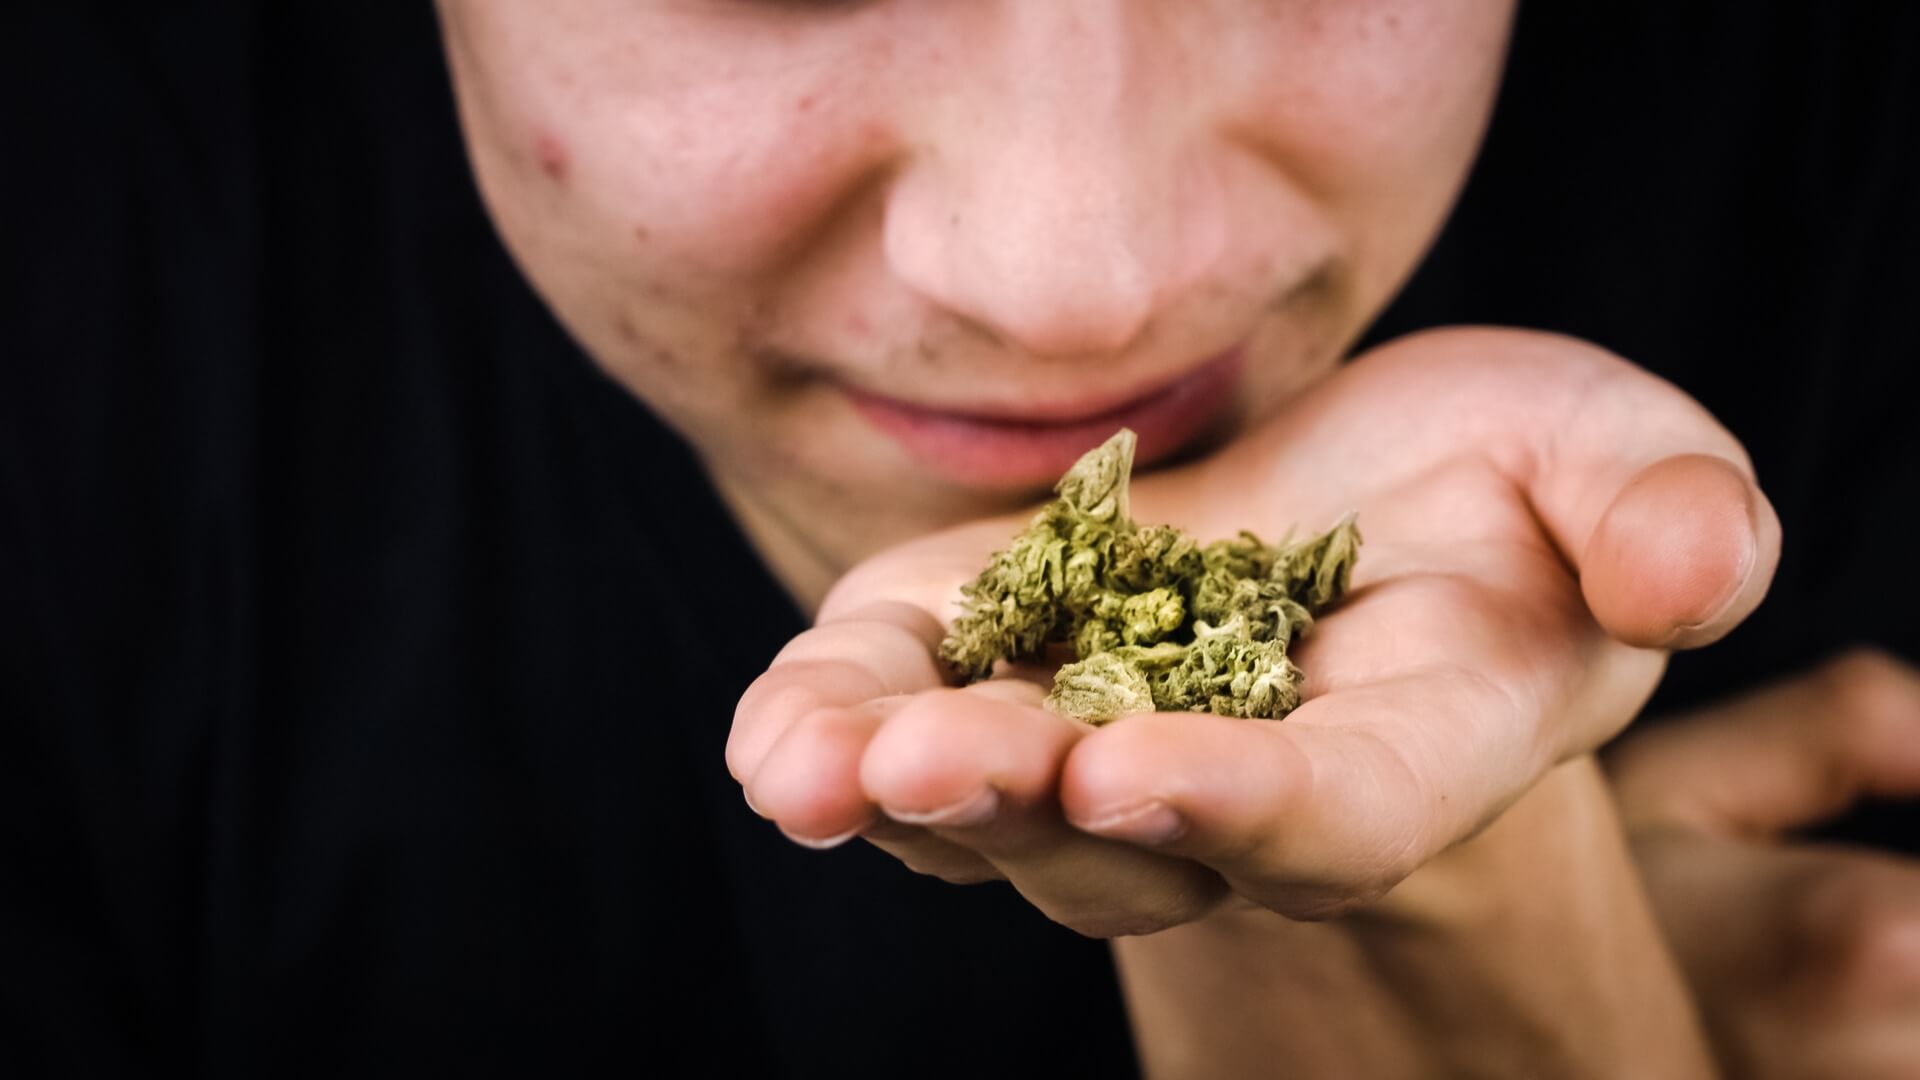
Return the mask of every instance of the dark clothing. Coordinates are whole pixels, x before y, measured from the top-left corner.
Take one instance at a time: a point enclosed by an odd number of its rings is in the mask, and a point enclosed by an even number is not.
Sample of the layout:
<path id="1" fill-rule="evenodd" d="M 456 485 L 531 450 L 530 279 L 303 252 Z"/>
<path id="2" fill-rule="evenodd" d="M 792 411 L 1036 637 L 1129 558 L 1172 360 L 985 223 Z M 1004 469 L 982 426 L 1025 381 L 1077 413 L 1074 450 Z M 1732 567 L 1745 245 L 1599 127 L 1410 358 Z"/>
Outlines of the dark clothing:
<path id="1" fill-rule="evenodd" d="M 492 235 L 466 172 L 430 11 L 425 5 L 260 4 L 214 17 L 161 4 L 109 15 L 78 3 L 0 36 L 8 277 L 0 342 L 0 1045 L 33 1075 L 584 1075 L 960 1075 L 1123 1075 L 1135 1068 L 1106 947 L 1051 925 L 1003 885 L 960 888 L 918 877 L 863 844 L 822 854 L 796 848 L 747 811 L 721 760 L 733 701 L 803 622 L 740 537 L 687 450 L 637 403 L 599 376 L 529 292 Z M 1647 2 L 1585 16 L 1528 4 L 1486 158 L 1444 239 L 1380 332 L 1469 319 L 1564 329 L 1613 347 L 1692 391 L 1747 443 L 1786 525 L 1787 549 L 1772 600 L 1725 644 L 1677 661 L 1658 703 L 1684 705 L 1794 671 L 1855 640 L 1920 656 L 1920 592 L 1903 523 L 1920 464 L 1914 311 L 1920 22 L 1909 5 L 1847 15 Z M 1884 806 L 1854 820 L 1854 834 L 1914 847 L 1913 812 Z"/>

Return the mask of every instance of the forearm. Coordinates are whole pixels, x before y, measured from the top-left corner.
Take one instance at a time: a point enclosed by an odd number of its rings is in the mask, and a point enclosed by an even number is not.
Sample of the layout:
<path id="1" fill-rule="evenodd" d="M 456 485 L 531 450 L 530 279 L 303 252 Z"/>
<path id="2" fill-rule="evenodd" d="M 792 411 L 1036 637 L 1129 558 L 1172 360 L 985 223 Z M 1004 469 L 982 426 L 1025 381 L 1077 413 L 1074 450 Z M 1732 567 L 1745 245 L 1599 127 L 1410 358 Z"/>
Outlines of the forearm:
<path id="1" fill-rule="evenodd" d="M 1488 830 L 1418 873 L 1377 906 L 1335 922 L 1296 923 L 1247 907 L 1160 934 L 1116 941 L 1116 954 L 1143 1062 L 1148 1076 L 1324 1076 L 1703 1077 L 1713 1071 L 1693 1005 L 1647 907 L 1597 770 L 1585 760 L 1555 771 Z"/>

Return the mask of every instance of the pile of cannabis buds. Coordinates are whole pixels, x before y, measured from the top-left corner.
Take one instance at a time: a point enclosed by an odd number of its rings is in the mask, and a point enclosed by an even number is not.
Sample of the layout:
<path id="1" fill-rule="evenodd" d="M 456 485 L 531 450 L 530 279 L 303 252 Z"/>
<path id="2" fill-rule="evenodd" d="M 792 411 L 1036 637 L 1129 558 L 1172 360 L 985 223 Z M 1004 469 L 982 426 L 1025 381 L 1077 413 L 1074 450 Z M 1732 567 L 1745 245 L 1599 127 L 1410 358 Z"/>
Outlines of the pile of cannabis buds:
<path id="1" fill-rule="evenodd" d="M 987 677 L 998 659 L 1036 659 L 1051 643 L 1070 642 L 1078 659 L 1058 670 L 1047 708 L 1097 725 L 1136 711 L 1206 711 L 1238 717 L 1279 719 L 1299 704 L 1302 673 L 1287 657 L 1289 644 L 1309 630 L 1315 616 L 1345 594 L 1361 538 L 1350 514 L 1317 539 L 1268 546 L 1250 532 L 1202 546 L 1172 525 L 1139 527 L 1129 517 L 1128 490 L 1135 444 L 1134 432 L 1124 429 L 1083 457 L 1056 485 L 1057 497 L 963 591 L 963 612 L 940 647 L 940 658 L 967 682 Z"/>

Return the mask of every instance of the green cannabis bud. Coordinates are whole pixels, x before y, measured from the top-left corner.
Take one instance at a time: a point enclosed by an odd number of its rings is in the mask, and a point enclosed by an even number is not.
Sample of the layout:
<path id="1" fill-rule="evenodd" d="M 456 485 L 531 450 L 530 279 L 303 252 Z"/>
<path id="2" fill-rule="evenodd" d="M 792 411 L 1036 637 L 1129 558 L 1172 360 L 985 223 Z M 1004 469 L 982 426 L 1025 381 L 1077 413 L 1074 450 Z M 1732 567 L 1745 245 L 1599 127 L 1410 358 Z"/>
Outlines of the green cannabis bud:
<path id="1" fill-rule="evenodd" d="M 1361 538 L 1351 513 L 1320 537 L 1268 546 L 1250 532 L 1203 546 L 1173 526 L 1138 526 L 1129 515 L 1128 492 L 1136 439 L 1126 428 L 1083 457 L 1056 485 L 1057 499 L 1042 508 L 1024 531 L 962 590 L 963 610 L 940 647 L 941 660 L 967 682 L 985 678 L 999 660 L 1035 659 L 1052 643 L 1070 643 L 1077 660 L 1060 668 L 1046 705 L 1059 713 L 1097 724 L 1140 711 L 1204 711 L 1247 718 L 1281 718 L 1299 704 L 1302 673 L 1287 657 L 1288 646 L 1311 629 L 1314 618 L 1346 593 Z"/>

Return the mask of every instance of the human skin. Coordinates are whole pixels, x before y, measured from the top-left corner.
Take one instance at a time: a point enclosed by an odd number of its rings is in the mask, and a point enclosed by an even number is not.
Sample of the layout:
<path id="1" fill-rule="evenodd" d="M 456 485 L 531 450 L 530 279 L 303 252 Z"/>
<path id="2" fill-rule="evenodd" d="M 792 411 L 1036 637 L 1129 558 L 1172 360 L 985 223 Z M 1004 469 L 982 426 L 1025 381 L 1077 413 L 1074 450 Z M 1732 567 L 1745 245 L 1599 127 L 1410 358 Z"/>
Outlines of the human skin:
<path id="1" fill-rule="evenodd" d="M 838 580 L 843 607 L 784 661 L 743 706 L 728 759 L 761 809 L 806 843 L 865 833 L 909 862 L 954 876 L 1005 876 L 1065 924 L 1096 934 L 1186 926 L 1121 948 L 1130 1002 L 1150 1060 L 1220 1012 L 1164 993 L 1196 950 L 1279 956 L 1300 943 L 1278 912 L 1317 917 L 1360 906 L 1426 944 L 1463 925 L 1440 866 L 1378 905 L 1383 891 L 1490 823 L 1560 762 L 1572 763 L 1626 722 L 1658 674 L 1661 648 L 1710 640 L 1746 614 L 1765 587 L 1777 538 L 1737 446 L 1669 387 L 1649 398 L 1687 416 L 1671 441 L 1632 427 L 1600 432 L 1634 453 L 1547 476 L 1568 506 L 1549 534 L 1532 517 L 1553 491 L 1493 482 L 1459 488 L 1476 531 L 1455 552 L 1479 567 L 1416 566 L 1322 635 L 1318 677 L 1347 670 L 1357 702 L 1397 677 L 1374 711 L 1419 716 L 1435 695 L 1460 705 L 1444 726 L 1472 737 L 1445 746 L 1407 726 L 1399 749 L 1361 725 L 1326 724 L 1321 783 L 1273 849 L 1273 801 L 1225 799 L 1170 848 L 1098 820 L 1101 800 L 1166 796 L 1149 787 L 1222 764 L 1316 761 L 1286 736 L 1129 720 L 1095 736 L 1049 724 L 1005 682 L 956 700 L 931 685 L 904 725 L 871 706 L 874 656 L 926 631 L 943 603 L 881 587 L 925 533 L 1027 504 L 1063 467 L 1069 422 L 1233 356 L 1209 409 L 1143 431 L 1143 463 L 1227 448 L 1144 489 L 1144 503 L 1208 532 L 1291 523 L 1245 520 L 1249 490 L 1273 496 L 1267 512 L 1313 516 L 1332 508 L 1297 486 L 1309 453 L 1274 436 L 1273 417 L 1337 381 L 1339 405 L 1392 432 L 1470 382 L 1481 410 L 1511 406 L 1513 368 L 1450 384 L 1404 377 L 1463 338 L 1426 339 L 1340 383 L 1331 376 L 1347 348 L 1417 262 L 1456 194 L 1486 121 L 1512 11 L 1507 3 L 1437 5 L 1411 0 L 1178 3 L 896 2 L 809 5 L 738 0 L 446 2 L 442 20 L 476 176 L 502 235 L 534 285 L 599 364 L 689 438 L 759 552 L 809 611 Z M 1421 474 L 1458 458 L 1472 429 L 1387 444 L 1318 474 L 1342 498 L 1368 490 L 1366 574 L 1393 567 L 1394 522 L 1416 516 Z M 1578 939 L 1604 956 L 1645 958 L 1577 1025 L 1603 1035 L 1686 1018 L 1658 949 L 1631 914 Z M 1337 641 L 1365 610 L 1438 620 L 1456 600 L 1487 613 L 1438 673 Z M 1523 963 L 1484 934 L 1453 934 L 1445 967 L 1486 956 L 1484 984 L 1524 996 Z M 1674 507 L 1694 508 L 1712 566 L 1662 566 L 1675 538 L 1658 526 Z M 993 822 L 935 821 L 946 786 L 995 783 Z M 873 420 L 930 412 L 957 450 L 950 458 Z M 977 531 L 934 552 L 954 565 L 929 587 L 947 591 L 993 542 Z M 1616 365 L 1571 342 L 1494 343 L 1572 365 Z M 912 746 L 938 748 L 965 767 L 937 777 L 915 773 Z M 1529 551 L 1519 578 L 1480 577 L 1504 543 Z M 1536 425 L 1506 431 L 1522 459 L 1549 448 L 1555 432 Z M 854 614 L 853 598 L 889 601 L 913 629 Z M 1550 798 L 1546 818 L 1517 819 L 1512 834 L 1538 838 L 1567 817 Z M 1518 689 L 1524 703 L 1477 727 L 1472 709 Z M 1286 999 L 1287 987 L 1241 988 L 1242 1003 Z M 973 726 L 942 702 L 995 705 Z M 1287 484 L 1262 463 L 1290 454 Z M 1364 803 L 1370 790 L 1426 796 Z M 1281 857 L 1231 864 L 1224 850 Z M 1605 895 L 1635 895 L 1616 873 Z"/>
<path id="2" fill-rule="evenodd" d="M 1113 937 L 1143 1057 L 1153 1075 L 1261 1075 L 1278 1053 L 1331 1075 L 1692 1076 L 1706 1073 L 1706 1051 L 1633 874 L 1625 842 L 1585 755 L 1624 726 L 1651 693 L 1668 646 L 1714 639 L 1752 610 L 1777 556 L 1777 528 L 1732 439 L 1673 387 L 1579 341 L 1511 331 L 1464 328 L 1404 339 L 1356 359 L 1226 449 L 1133 486 L 1133 513 L 1214 537 L 1244 526 L 1271 536 L 1295 518 L 1322 523 L 1355 508 L 1366 536 L 1349 596 L 1297 648 L 1306 700 L 1283 724 L 1195 714 L 1140 714 L 1094 729 L 1039 708 L 1043 688 L 1015 673 L 960 689 L 947 688 L 931 657 L 954 592 L 1021 523 L 1016 515 L 935 534 L 871 558 L 834 587 L 814 628 L 792 641 L 740 702 L 727 754 L 753 808 L 801 842 L 824 847 L 859 834 L 919 870 L 959 882 L 1004 877 L 1048 916 L 1088 934 Z"/>
<path id="3" fill-rule="evenodd" d="M 1793 839 L 1792 833 L 1834 818 L 1863 798 L 1920 798 L 1920 670 L 1884 652 L 1860 648 L 1739 697 L 1645 729 L 1608 752 L 1608 764 L 1656 912 L 1702 1005 L 1717 1053 L 1730 1075 L 1767 1080 L 1831 1077 L 1890 1080 L 1920 1075 L 1920 862 L 1891 854 Z"/>
<path id="4" fill-rule="evenodd" d="M 935 529 L 1027 504 L 1067 467 L 1078 449 L 1024 455 L 1008 425 L 973 425 L 965 437 L 993 466 L 943 471 L 946 454 L 916 453 L 880 431 L 854 404 L 850 389 L 963 417 L 1081 413 L 1154 389 L 1237 347 L 1244 361 L 1216 410 L 1175 432 L 1142 432 L 1142 464 L 1243 431 L 1328 371 L 1417 263 L 1461 186 L 1489 114 L 1512 10 L 1501 0 L 1439 5 L 1416 0 L 1210 0 L 1183 4 L 724 0 L 572 0 L 556 3 L 443 2 L 443 24 L 473 166 L 500 233 L 534 285 L 596 361 L 688 438 L 768 562 L 809 608 L 860 558 Z"/>

